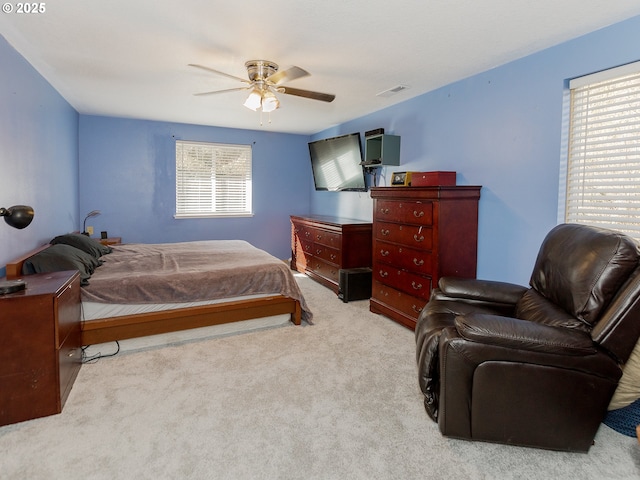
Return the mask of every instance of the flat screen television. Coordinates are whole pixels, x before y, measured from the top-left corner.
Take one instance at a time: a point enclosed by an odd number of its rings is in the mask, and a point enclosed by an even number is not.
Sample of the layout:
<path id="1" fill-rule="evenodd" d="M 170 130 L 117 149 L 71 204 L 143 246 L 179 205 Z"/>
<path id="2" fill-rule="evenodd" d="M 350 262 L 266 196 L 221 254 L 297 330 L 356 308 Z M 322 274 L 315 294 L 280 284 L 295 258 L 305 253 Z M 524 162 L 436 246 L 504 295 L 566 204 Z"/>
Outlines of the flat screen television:
<path id="1" fill-rule="evenodd" d="M 310 142 L 309 146 L 315 189 L 322 191 L 366 191 L 366 184 L 362 161 L 362 152 L 359 132 L 346 135 Z"/>

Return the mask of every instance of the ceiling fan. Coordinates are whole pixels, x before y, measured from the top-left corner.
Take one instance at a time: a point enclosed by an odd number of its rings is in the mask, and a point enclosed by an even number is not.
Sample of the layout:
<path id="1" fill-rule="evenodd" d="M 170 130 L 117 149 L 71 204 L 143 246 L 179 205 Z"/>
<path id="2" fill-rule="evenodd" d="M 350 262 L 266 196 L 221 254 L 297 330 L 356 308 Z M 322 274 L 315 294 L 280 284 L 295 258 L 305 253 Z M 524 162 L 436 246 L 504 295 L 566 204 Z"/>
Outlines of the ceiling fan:
<path id="1" fill-rule="evenodd" d="M 335 99 L 335 95 L 312 91 L 293 88 L 282 84 L 285 82 L 311 75 L 306 71 L 298 66 L 293 66 L 285 70 L 279 71 L 276 63 L 265 60 L 250 60 L 245 63 L 248 75 L 248 80 L 197 64 L 188 65 L 194 67 L 243 82 L 246 86 L 193 94 L 198 96 L 209 95 L 241 90 L 251 90 L 243 105 L 254 111 L 260 110 L 264 112 L 270 112 L 279 108 L 280 103 L 275 94 L 279 93 L 297 96 L 327 102 L 331 102 Z"/>

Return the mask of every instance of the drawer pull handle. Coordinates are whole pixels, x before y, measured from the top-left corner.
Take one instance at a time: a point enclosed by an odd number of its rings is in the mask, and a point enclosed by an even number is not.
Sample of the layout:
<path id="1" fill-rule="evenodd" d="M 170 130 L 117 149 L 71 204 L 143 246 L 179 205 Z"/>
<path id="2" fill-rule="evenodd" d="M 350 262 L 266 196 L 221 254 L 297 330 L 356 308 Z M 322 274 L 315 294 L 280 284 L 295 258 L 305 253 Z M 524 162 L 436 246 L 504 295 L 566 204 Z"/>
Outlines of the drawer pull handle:
<path id="1" fill-rule="evenodd" d="M 422 218 L 420 217 L 424 216 L 424 211 L 422 211 L 418 212 L 414 210 L 413 212 L 414 216 L 414 217 L 418 218 Z"/>
<path id="2" fill-rule="evenodd" d="M 421 236 L 418 237 L 417 233 L 416 235 L 415 233 L 413 237 L 416 242 L 420 242 L 424 241 L 425 237 L 421 235 Z"/>
<path id="3" fill-rule="evenodd" d="M 380 231 L 383 236 L 388 236 L 390 234 L 390 230 L 386 229 L 386 230 L 384 229 Z"/>
<path id="4" fill-rule="evenodd" d="M 316 236 L 317 240 L 321 240 L 322 239 L 322 235 L 319 234 Z"/>
<path id="5" fill-rule="evenodd" d="M 389 212 L 389 208 L 382 208 L 381 211 L 382 214 L 388 214 Z"/>
<path id="6" fill-rule="evenodd" d="M 68 357 L 73 357 L 74 355 L 74 351 L 72 351 L 68 353 Z"/>
<path id="7" fill-rule="evenodd" d="M 305 237 L 309 237 L 310 236 L 310 232 L 304 232 Z"/>
<path id="8" fill-rule="evenodd" d="M 381 270 L 380 269 L 379 273 L 381 277 L 385 278 L 389 275 L 388 272 Z"/>
<path id="9" fill-rule="evenodd" d="M 422 308 L 418 308 L 415 304 L 413 305 L 412 306 L 412 310 L 419 314 L 420 312 L 421 314 Z"/>
<path id="10" fill-rule="evenodd" d="M 380 252 L 381 256 L 385 257 L 389 255 L 390 253 L 389 251 L 381 250 Z"/>
<path id="11" fill-rule="evenodd" d="M 336 254 L 331 254 L 330 257 L 331 260 L 335 260 L 337 256 Z"/>
<path id="12" fill-rule="evenodd" d="M 416 266 L 420 266 L 424 265 L 424 260 L 418 260 L 416 257 L 415 259 L 414 257 L 413 262 Z"/>
<path id="13" fill-rule="evenodd" d="M 422 289 L 422 284 L 418 283 L 417 285 L 414 281 L 413 280 L 411 284 L 414 290 L 418 290 Z"/>
<path id="14" fill-rule="evenodd" d="M 322 250 L 321 249 L 317 249 L 316 251 L 316 255 L 320 255 L 322 252 Z"/>
<path id="15" fill-rule="evenodd" d="M 385 297 L 389 295 L 388 294 L 386 291 L 382 290 L 380 290 L 380 295 Z"/>

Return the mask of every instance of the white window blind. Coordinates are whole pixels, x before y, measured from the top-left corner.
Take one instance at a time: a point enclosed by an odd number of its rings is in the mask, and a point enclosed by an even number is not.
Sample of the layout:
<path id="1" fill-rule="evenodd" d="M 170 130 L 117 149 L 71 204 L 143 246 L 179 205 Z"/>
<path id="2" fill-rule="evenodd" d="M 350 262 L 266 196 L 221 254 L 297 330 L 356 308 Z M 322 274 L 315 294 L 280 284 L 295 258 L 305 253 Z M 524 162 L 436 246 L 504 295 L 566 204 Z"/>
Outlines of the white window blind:
<path id="1" fill-rule="evenodd" d="M 565 214 L 565 221 L 609 228 L 622 231 L 640 240 L 640 62 L 572 80 L 570 84 L 570 115 Z"/>
<path id="2" fill-rule="evenodd" d="M 176 141 L 176 218 L 216 216 L 243 216 L 252 214 L 252 151 L 250 145 L 240 145 Z"/>

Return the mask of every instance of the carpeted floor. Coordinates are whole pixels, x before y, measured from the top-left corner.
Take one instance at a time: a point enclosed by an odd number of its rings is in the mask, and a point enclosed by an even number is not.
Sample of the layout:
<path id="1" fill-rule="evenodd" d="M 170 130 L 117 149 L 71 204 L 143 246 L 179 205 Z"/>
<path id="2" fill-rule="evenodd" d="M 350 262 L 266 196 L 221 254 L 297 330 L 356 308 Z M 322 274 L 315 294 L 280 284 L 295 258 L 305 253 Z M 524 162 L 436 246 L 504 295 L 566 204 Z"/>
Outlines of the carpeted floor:
<path id="1" fill-rule="evenodd" d="M 0 428 L 0 479 L 324 479 L 640 479 L 640 448 L 637 441 L 602 425 L 589 454 L 573 454 L 442 438 L 437 427 L 425 414 L 417 383 L 413 332 L 368 310 L 368 301 L 342 303 L 334 294 L 306 277 L 297 277 L 314 315 L 315 326 L 288 326 L 133 352 L 83 365 L 62 414 Z"/>

